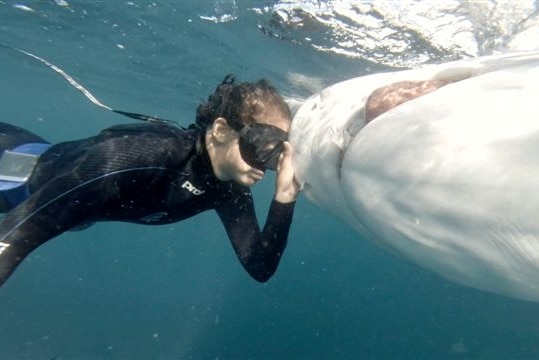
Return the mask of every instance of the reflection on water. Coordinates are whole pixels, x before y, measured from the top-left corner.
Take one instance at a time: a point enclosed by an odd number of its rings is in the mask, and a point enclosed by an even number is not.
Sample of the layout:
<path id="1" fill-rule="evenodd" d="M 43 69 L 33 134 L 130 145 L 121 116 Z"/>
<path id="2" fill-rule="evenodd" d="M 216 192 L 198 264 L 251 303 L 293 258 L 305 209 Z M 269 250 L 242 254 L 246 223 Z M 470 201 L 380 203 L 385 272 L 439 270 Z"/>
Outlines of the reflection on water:
<path id="1" fill-rule="evenodd" d="M 454 0 L 442 1 L 380 1 L 282 1 L 270 9 L 273 15 L 271 20 L 267 23 L 269 31 L 276 36 L 302 45 L 311 46 L 321 51 L 370 61 L 395 67 L 416 67 L 422 64 L 490 54 L 507 48 L 516 49 L 530 49 L 536 47 L 539 39 L 539 19 L 536 1 L 510 1 L 502 0 L 480 1 L 458 1 Z"/>

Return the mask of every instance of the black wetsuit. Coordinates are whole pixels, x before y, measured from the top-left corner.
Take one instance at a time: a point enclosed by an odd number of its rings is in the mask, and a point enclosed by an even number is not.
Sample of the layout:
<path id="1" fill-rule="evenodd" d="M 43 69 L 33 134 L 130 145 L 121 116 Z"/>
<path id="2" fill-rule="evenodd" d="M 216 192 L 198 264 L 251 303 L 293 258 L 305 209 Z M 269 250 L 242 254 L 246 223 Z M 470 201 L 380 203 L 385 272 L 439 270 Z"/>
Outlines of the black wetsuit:
<path id="1" fill-rule="evenodd" d="M 144 123 L 111 127 L 91 138 L 54 145 L 42 154 L 29 181 L 30 197 L 7 213 L 0 221 L 0 285 L 6 280 L 20 262 L 33 250 L 48 240 L 72 228 L 97 221 L 123 221 L 144 224 L 164 224 L 180 221 L 207 210 L 215 209 L 225 227 L 239 260 L 251 276 L 259 281 L 266 281 L 273 275 L 285 248 L 295 203 L 283 204 L 273 200 L 263 231 L 259 228 L 250 189 L 229 181 L 224 183 L 215 177 L 204 143 L 204 131 L 194 127 L 184 131 L 169 125 Z M 27 142 L 43 140 L 26 130 L 0 123 L 0 151 Z"/>

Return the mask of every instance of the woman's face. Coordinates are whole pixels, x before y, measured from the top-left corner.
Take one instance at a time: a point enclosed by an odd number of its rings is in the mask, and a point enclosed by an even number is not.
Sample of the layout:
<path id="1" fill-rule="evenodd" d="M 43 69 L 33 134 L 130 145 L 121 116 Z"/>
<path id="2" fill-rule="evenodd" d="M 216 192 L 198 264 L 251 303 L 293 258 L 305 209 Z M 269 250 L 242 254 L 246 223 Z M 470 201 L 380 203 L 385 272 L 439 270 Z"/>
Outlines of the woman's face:
<path id="1" fill-rule="evenodd" d="M 226 154 L 222 163 L 222 169 L 226 179 L 234 181 L 240 185 L 250 187 L 263 178 L 265 172 L 251 166 L 245 162 L 241 155 L 239 145 L 239 135 L 234 140 L 226 144 L 226 146 L 223 150 Z"/>
<path id="2" fill-rule="evenodd" d="M 235 130 L 229 127 L 224 118 L 224 124 L 215 123 L 214 128 L 218 126 L 216 136 L 223 136 L 223 140 L 219 144 L 218 150 L 213 152 L 214 156 L 210 155 L 215 174 L 217 178 L 223 181 L 233 180 L 240 185 L 250 187 L 263 178 L 265 171 L 256 168 L 246 163 L 241 155 L 239 141 L 239 133 Z M 290 119 L 284 117 L 280 114 L 272 113 L 274 114 L 268 114 L 257 119 L 257 123 L 272 125 L 277 127 L 286 132 L 288 132 L 290 124 Z"/>

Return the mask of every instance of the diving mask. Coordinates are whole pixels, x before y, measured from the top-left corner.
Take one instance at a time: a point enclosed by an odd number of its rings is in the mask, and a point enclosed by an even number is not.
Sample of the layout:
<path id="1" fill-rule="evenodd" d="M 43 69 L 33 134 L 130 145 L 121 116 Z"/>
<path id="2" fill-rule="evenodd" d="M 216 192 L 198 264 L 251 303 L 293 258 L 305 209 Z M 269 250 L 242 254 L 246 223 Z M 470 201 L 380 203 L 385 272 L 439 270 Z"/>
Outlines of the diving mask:
<path id="1" fill-rule="evenodd" d="M 268 169 L 276 171 L 280 155 L 284 149 L 284 143 L 288 137 L 288 133 L 273 125 L 254 123 L 256 124 L 244 125 L 239 132 L 239 145 L 241 156 L 246 163 L 255 168 L 264 171 Z"/>

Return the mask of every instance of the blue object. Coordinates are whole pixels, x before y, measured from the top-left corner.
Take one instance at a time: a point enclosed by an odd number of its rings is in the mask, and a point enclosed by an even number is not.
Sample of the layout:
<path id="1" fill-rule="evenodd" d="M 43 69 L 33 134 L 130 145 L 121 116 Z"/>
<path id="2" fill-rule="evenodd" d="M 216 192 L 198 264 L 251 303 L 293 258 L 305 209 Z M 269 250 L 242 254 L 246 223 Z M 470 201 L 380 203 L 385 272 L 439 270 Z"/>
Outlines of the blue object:
<path id="1" fill-rule="evenodd" d="M 0 196 L 2 196 L 6 202 L 15 207 L 29 197 L 30 194 L 27 182 L 25 181 L 13 181 L 0 179 Z M 18 146 L 10 151 L 14 153 L 39 156 L 53 145 L 46 143 L 29 143 Z"/>

